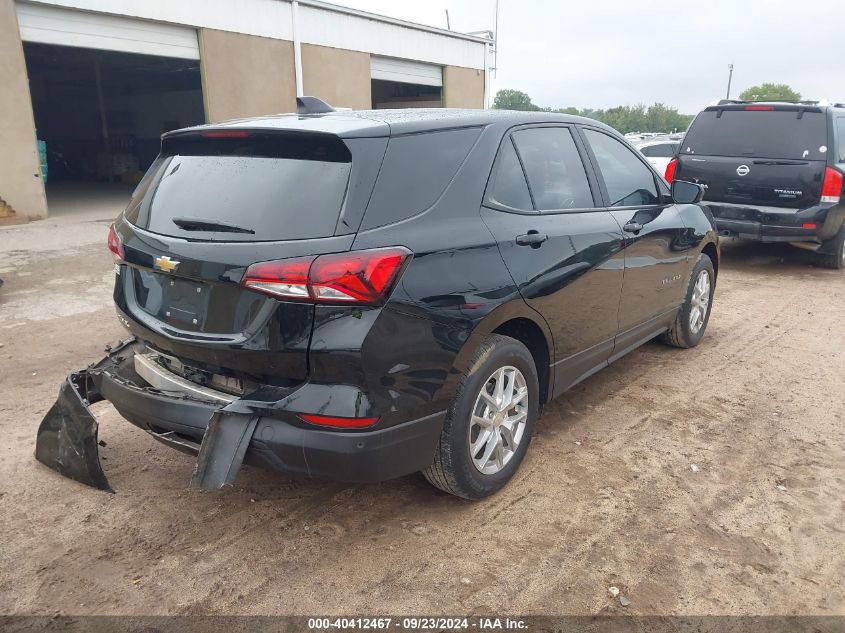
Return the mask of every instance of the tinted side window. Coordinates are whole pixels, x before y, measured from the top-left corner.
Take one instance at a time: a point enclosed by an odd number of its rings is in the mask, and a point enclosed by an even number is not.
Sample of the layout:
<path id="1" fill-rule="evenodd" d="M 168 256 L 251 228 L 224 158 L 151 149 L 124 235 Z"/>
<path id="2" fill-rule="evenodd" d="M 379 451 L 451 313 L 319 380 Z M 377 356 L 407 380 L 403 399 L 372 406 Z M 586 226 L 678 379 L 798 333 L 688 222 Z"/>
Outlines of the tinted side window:
<path id="1" fill-rule="evenodd" d="M 672 144 L 666 143 L 662 143 L 660 144 L 646 146 L 640 150 L 643 155 L 647 157 L 672 157 L 676 148 Z"/>
<path id="2" fill-rule="evenodd" d="M 653 174 L 629 148 L 619 141 L 606 134 L 592 130 L 586 129 L 585 134 L 595 155 L 608 192 L 611 206 L 632 206 L 657 204 L 659 200 Z"/>
<path id="3" fill-rule="evenodd" d="M 527 210 L 534 210 L 525 177 L 511 139 L 507 138 L 503 143 L 496 164 L 490 198 L 492 202 L 516 209 Z"/>
<path id="4" fill-rule="evenodd" d="M 538 210 L 552 210 L 590 208 L 594 206 L 591 192 L 584 167 L 570 130 L 566 128 L 543 127 L 518 131 L 512 135 L 525 169 L 535 205 Z"/>
<path id="5" fill-rule="evenodd" d="M 390 138 L 376 184 L 362 224 L 363 230 L 399 221 L 421 213 L 433 205 L 453 179 L 481 132 L 480 128 L 464 129 L 415 134 Z"/>
<path id="6" fill-rule="evenodd" d="M 845 117 L 837 118 L 838 142 L 838 148 L 839 158 L 838 156 L 840 162 L 845 162 Z"/>

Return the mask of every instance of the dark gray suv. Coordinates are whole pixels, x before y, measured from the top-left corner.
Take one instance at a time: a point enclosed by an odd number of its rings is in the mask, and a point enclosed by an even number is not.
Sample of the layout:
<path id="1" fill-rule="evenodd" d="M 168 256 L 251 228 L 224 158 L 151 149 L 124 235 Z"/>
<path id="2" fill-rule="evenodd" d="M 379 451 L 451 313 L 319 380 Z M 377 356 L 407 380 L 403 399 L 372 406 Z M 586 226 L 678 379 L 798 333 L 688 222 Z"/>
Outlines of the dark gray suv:
<path id="1" fill-rule="evenodd" d="M 675 179 L 697 182 L 706 186 L 705 201 L 714 215 L 720 234 L 765 242 L 789 242 L 817 252 L 821 266 L 837 269 L 845 268 L 845 201 L 843 197 L 843 175 L 845 171 L 845 104 L 824 105 L 819 102 L 751 102 L 722 100 L 719 104 L 705 108 L 695 119 L 686 134 L 679 153 L 668 165 L 665 178 L 670 182 Z"/>

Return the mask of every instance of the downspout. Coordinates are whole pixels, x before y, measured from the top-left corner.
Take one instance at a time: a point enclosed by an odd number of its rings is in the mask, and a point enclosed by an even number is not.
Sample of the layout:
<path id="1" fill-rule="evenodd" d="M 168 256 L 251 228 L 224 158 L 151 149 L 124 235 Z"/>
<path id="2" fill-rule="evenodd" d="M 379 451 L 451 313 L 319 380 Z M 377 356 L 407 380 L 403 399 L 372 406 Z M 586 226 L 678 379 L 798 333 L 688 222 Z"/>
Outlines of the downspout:
<path id="1" fill-rule="evenodd" d="M 291 4 L 292 20 L 292 29 L 294 52 L 295 75 L 296 93 L 297 97 L 304 96 L 303 83 L 302 63 L 301 56 L 301 45 L 298 28 L 298 0 L 292 0 Z"/>
<path id="2" fill-rule="evenodd" d="M 489 109 L 490 107 L 489 97 L 490 89 L 490 79 L 489 64 L 488 60 L 490 51 L 489 44 L 485 42 L 484 47 L 484 109 Z"/>

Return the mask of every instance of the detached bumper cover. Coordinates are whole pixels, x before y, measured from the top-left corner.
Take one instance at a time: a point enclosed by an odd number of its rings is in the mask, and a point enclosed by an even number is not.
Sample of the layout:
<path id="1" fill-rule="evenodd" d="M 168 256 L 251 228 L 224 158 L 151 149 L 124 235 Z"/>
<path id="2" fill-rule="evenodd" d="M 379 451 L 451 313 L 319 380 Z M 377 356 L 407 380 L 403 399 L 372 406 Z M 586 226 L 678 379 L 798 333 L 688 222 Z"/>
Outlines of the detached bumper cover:
<path id="1" fill-rule="evenodd" d="M 361 483 L 388 480 L 426 468 L 432 461 L 445 416 L 444 411 L 390 427 L 368 431 L 336 431 L 307 427 L 284 405 L 302 401 L 310 404 L 331 393 L 342 397 L 345 388 L 305 383 L 276 402 L 236 399 L 229 403 L 214 402 L 182 393 L 158 390 L 150 386 L 133 370 L 135 353 L 143 350 L 143 344 L 130 340 L 88 369 L 71 375 L 65 385 L 80 384 L 81 379 L 88 388 L 82 391 L 63 386 L 59 399 L 41 424 L 35 457 L 61 474 L 98 488 L 110 489 L 97 459 L 97 424 L 87 407 L 88 402 L 108 399 L 122 416 L 160 441 L 184 452 L 199 455 L 191 486 L 203 488 L 217 488 L 233 482 L 242 462 L 280 471 L 339 481 Z M 77 463 L 67 455 L 80 456 L 83 462 Z"/>
<path id="2" fill-rule="evenodd" d="M 98 424 L 87 405 L 103 400 L 102 396 L 92 383 L 86 369 L 69 375 L 60 388 L 58 399 L 43 419 L 37 434 L 35 457 L 39 461 L 63 475 L 78 482 L 103 490 L 113 492 L 103 471 L 98 457 Z"/>

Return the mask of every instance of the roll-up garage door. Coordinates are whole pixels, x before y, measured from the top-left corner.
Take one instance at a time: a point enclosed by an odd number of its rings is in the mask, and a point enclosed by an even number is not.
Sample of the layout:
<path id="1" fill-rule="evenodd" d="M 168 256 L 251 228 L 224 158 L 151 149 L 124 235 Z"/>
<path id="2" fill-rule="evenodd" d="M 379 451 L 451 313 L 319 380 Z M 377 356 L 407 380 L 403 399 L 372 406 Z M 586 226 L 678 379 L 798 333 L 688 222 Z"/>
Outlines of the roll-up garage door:
<path id="1" fill-rule="evenodd" d="M 412 84 L 432 86 L 443 86 L 441 66 L 417 62 L 372 56 L 371 61 L 371 75 L 372 79 Z"/>
<path id="2" fill-rule="evenodd" d="M 200 59 L 196 30 L 188 27 L 49 6 L 15 3 L 22 40 L 28 42 L 78 47 L 188 59 Z"/>

